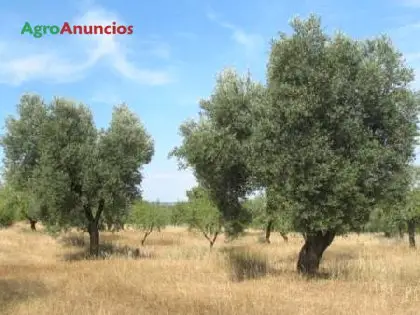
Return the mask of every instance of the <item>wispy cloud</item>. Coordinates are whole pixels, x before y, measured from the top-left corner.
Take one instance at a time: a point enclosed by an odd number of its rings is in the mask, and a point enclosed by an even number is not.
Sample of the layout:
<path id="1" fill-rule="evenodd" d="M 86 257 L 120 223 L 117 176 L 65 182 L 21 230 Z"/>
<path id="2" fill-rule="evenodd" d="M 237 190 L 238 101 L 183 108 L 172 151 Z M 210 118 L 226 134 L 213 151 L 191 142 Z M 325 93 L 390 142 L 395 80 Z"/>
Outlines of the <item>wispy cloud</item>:
<path id="1" fill-rule="evenodd" d="M 29 38 L 25 41 L 6 41 L 0 42 L 0 83 L 18 85 L 28 81 L 39 80 L 54 83 L 62 83 L 76 81 L 85 77 L 89 70 L 100 64 L 106 66 L 110 70 L 127 79 L 134 81 L 139 84 L 150 85 L 160 85 L 169 83 L 173 79 L 168 70 L 158 70 L 143 68 L 138 65 L 129 58 L 129 48 L 130 38 L 106 35 L 98 35 L 94 36 L 82 36 L 74 37 L 67 41 L 57 41 L 53 47 L 46 44 L 36 46 L 39 50 L 34 50 L 33 38 Z M 114 13 L 100 7 L 95 6 L 90 8 L 71 22 L 75 24 L 95 25 L 109 25 L 113 21 L 118 21 L 121 25 L 125 22 Z M 169 58 L 168 47 L 159 46 L 154 43 L 149 43 L 152 48 L 148 50 L 153 54 L 165 58 Z M 43 39 L 37 39 L 40 43 Z M 43 47 L 40 51 L 39 47 Z"/>
<path id="2" fill-rule="evenodd" d="M 408 7 L 415 8 L 420 8 L 420 0 L 401 0 L 397 2 L 400 3 Z"/>
<path id="3" fill-rule="evenodd" d="M 101 89 L 94 92 L 93 96 L 91 97 L 90 101 L 94 103 L 99 103 L 108 105 L 113 106 L 120 104 L 121 104 L 125 101 L 114 91 L 110 90 L 105 90 Z"/>
<path id="4" fill-rule="evenodd" d="M 207 14 L 207 18 L 212 21 L 216 23 L 222 27 L 227 29 L 231 31 L 232 38 L 236 44 L 240 45 L 244 48 L 247 55 L 250 56 L 255 56 L 256 54 L 261 52 L 261 50 L 264 46 L 264 40 L 262 36 L 258 34 L 254 33 L 247 32 L 238 26 L 223 20 L 212 10 L 208 10 Z"/>
<path id="5" fill-rule="evenodd" d="M 414 71 L 415 77 L 415 81 L 410 85 L 416 89 L 420 89 L 420 43 L 417 39 L 419 38 L 420 34 L 420 19 L 417 15 L 415 18 L 413 14 L 414 19 L 409 19 L 404 23 L 398 22 L 401 26 L 397 27 L 393 29 L 388 32 L 396 46 L 402 52 L 406 62 Z M 413 5 L 417 2 L 420 9 L 420 0 L 415 1 L 406 1 L 399 2 L 400 5 L 408 5 L 409 2 Z"/>

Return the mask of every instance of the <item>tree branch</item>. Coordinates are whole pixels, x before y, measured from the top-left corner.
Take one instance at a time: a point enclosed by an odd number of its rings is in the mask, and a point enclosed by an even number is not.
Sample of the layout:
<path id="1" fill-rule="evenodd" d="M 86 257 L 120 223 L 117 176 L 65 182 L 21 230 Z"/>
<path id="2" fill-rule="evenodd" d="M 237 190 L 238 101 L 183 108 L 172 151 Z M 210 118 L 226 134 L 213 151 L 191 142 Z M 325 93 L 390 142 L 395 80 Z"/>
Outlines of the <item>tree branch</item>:
<path id="1" fill-rule="evenodd" d="M 91 206 L 90 203 L 88 203 L 83 205 L 83 208 L 85 215 L 89 222 L 95 221 L 94 220 L 94 218 L 91 210 Z"/>
<path id="2" fill-rule="evenodd" d="M 218 235 L 219 235 L 220 231 L 217 231 L 214 235 L 212 241 L 213 244 L 215 242 Z"/>
<path id="3" fill-rule="evenodd" d="M 98 210 L 97 211 L 94 219 L 96 223 L 98 223 L 102 213 L 104 209 L 105 201 L 102 197 L 99 201 L 98 208 Z"/>

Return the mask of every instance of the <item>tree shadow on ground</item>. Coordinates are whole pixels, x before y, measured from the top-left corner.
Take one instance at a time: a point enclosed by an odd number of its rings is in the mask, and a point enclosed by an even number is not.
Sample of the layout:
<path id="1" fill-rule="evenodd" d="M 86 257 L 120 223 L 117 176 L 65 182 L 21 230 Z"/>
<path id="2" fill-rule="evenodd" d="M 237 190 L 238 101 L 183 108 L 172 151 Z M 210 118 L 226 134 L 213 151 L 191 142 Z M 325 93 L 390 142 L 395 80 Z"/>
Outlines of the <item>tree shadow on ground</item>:
<path id="1" fill-rule="evenodd" d="M 70 247 L 85 247 L 86 245 L 86 241 L 84 237 L 84 235 L 65 235 L 60 238 L 59 243 L 65 246 Z"/>
<path id="2" fill-rule="evenodd" d="M 349 266 L 351 262 L 356 260 L 360 257 L 356 252 L 338 251 L 328 251 L 324 253 L 321 262 L 319 272 L 313 275 L 300 275 L 297 273 L 296 266 L 298 259 L 298 252 L 282 257 L 274 262 L 274 266 L 284 266 L 279 268 L 274 268 L 270 270 L 270 274 L 275 275 L 293 274 L 298 275 L 305 279 L 312 280 L 325 280 L 340 279 L 344 280 L 349 278 L 351 273 L 351 269 Z M 290 266 L 294 266 L 293 271 L 290 270 Z"/>
<path id="3" fill-rule="evenodd" d="M 225 256 L 230 277 L 233 282 L 241 282 L 246 280 L 255 279 L 261 278 L 267 276 L 271 271 L 268 264 L 268 257 L 261 253 L 254 252 L 250 250 L 245 246 L 234 246 L 236 247 L 225 248 L 220 251 L 225 255 Z"/>
<path id="4" fill-rule="evenodd" d="M 89 243 L 88 237 L 82 234 L 76 235 L 78 234 L 71 234 L 67 235 L 64 235 L 60 237 L 59 242 L 61 244 L 68 247 L 82 247 L 80 248 L 86 247 Z M 121 239 L 121 236 L 117 235 L 111 235 L 113 234 L 109 235 L 101 235 L 101 239 L 103 243 L 107 243 Z"/>
<path id="5" fill-rule="evenodd" d="M 151 258 L 155 258 L 153 254 L 145 251 L 138 248 L 126 246 L 119 246 L 112 244 L 108 243 L 104 243 L 99 245 L 99 256 L 97 257 L 90 255 L 88 246 L 81 251 L 70 253 L 65 254 L 63 258 L 66 261 L 95 260 L 101 259 L 120 258 L 143 259 Z"/>
<path id="6" fill-rule="evenodd" d="M 38 281 L 34 280 L 20 279 L 0 279 L 0 309 L 5 310 L 13 305 L 14 303 L 28 300 L 28 299 L 40 297 L 47 295 L 49 292 L 47 288 L 43 282 Z"/>

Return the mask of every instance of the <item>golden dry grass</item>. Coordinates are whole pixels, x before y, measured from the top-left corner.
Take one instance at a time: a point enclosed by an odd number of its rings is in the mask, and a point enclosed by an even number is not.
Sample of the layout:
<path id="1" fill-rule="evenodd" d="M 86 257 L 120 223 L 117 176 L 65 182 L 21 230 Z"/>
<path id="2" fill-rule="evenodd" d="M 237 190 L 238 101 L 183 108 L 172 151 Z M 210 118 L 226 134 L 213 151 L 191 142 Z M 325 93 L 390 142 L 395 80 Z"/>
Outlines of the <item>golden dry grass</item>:
<path id="1" fill-rule="evenodd" d="M 386 314 L 399 315 L 420 314 L 420 250 L 409 250 L 407 244 L 392 240 L 386 240 L 376 235 L 354 235 L 344 238 L 338 237 L 325 254 L 322 264 L 322 271 L 330 273 L 327 277 L 307 280 L 295 274 L 295 260 L 303 239 L 297 235 L 291 237 L 286 245 L 279 236 L 273 235 L 273 244 L 258 244 L 259 231 L 250 231 L 248 235 L 230 244 L 225 244 L 222 238 L 218 239 L 213 252 L 209 254 L 207 242 L 198 234 L 190 233 L 181 228 L 168 228 L 159 233 L 152 233 L 141 251 L 145 258 L 133 259 L 118 257 L 95 261 L 80 260 L 66 261 L 71 258 L 76 259 L 83 248 L 64 244 L 65 237 L 54 239 L 42 232 L 30 232 L 24 224 L 18 224 L 6 230 L 0 230 L 0 314 L 183 314 L 329 314 L 333 315 L 346 314 Z M 102 240 L 116 245 L 139 246 L 141 234 L 135 231 L 125 231 L 118 233 L 101 233 Z"/>

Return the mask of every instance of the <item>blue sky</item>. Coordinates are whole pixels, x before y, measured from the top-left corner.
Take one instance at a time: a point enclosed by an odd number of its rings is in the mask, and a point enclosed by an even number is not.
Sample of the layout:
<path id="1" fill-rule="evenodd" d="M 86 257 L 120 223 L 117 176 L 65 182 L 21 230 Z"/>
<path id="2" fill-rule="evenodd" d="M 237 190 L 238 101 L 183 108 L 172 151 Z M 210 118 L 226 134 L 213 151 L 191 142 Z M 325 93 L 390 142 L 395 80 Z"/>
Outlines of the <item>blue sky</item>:
<path id="1" fill-rule="evenodd" d="M 270 39 L 276 36 L 279 31 L 290 31 L 288 23 L 293 16 L 307 17 L 311 13 L 321 15 L 325 29 L 331 32 L 338 29 L 356 38 L 372 37 L 382 33 L 389 34 L 397 46 L 405 55 L 408 63 L 420 74 L 420 0 L 344 1 L 325 0 L 313 1 L 248 0 L 236 1 L 183 0 L 125 1 L 35 1 L 21 0 L 4 2 L 0 10 L 0 93 L 2 100 L 0 111 L 0 120 L 13 113 L 21 94 L 28 92 L 40 93 L 48 101 L 54 96 L 66 96 L 87 104 L 92 108 L 98 127 L 106 127 L 110 119 L 113 105 L 124 101 L 138 114 L 155 141 L 155 155 L 152 163 L 145 168 L 145 178 L 143 184 L 144 197 L 149 200 L 174 201 L 185 198 L 185 190 L 196 184 L 192 174 L 186 171 L 178 171 L 176 161 L 167 159 L 168 152 L 181 141 L 178 132 L 178 127 L 184 120 L 195 116 L 198 110 L 198 100 L 209 96 L 212 91 L 217 73 L 226 67 L 233 67 L 242 72 L 250 70 L 256 80 L 264 81 L 265 71 Z M 70 23 L 109 25 L 112 20 L 124 25 L 134 25 L 134 34 L 129 36 L 45 36 L 40 39 L 20 35 L 20 31 L 26 20 L 33 25 L 60 24 L 66 21 Z M 414 86 L 420 87 L 418 79 Z"/>

